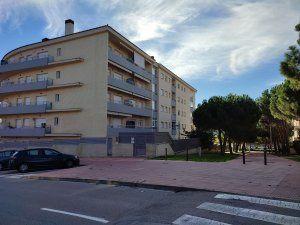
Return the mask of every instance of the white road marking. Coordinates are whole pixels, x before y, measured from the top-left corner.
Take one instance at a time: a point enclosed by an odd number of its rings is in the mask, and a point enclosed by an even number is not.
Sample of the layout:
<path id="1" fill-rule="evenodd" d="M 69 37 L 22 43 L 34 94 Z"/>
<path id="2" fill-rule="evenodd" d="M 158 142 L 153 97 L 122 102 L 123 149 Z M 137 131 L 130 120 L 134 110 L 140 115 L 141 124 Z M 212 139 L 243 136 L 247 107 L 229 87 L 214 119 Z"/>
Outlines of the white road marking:
<path id="1" fill-rule="evenodd" d="M 235 207 L 219 204 L 205 202 L 197 207 L 197 208 L 211 211 L 218 212 L 226 214 L 238 216 L 254 219 L 273 223 L 287 225 L 285 224 L 294 225 L 299 225 L 300 223 L 300 218 L 298 217 L 289 216 L 278 214 L 251 209 Z"/>
<path id="2" fill-rule="evenodd" d="M 285 208 L 297 210 L 300 210 L 300 203 L 290 202 L 277 200 L 267 199 L 255 197 L 243 196 L 239 195 L 223 194 L 218 194 L 214 197 L 220 199 L 227 199 L 240 200 L 247 201 L 251 203 L 267 205 Z"/>
<path id="3" fill-rule="evenodd" d="M 57 213 L 73 216 L 83 218 L 89 220 L 95 221 L 103 223 L 108 223 L 109 221 L 102 218 L 89 216 L 81 214 L 74 213 L 65 211 L 58 210 L 47 208 L 41 208 L 41 210 Z"/>
<path id="4" fill-rule="evenodd" d="M 175 220 L 172 224 L 179 225 L 229 225 L 231 224 L 224 223 L 217 221 L 212 220 L 200 217 L 193 216 L 185 214 L 184 215 Z"/>

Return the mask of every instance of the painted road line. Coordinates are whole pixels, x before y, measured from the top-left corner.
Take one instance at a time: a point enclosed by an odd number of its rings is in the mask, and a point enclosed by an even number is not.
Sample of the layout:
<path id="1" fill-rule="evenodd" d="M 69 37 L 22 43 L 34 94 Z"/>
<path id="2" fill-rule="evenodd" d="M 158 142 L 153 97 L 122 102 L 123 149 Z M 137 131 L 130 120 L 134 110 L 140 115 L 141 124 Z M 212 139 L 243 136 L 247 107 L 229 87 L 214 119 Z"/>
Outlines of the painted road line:
<path id="1" fill-rule="evenodd" d="M 300 203 L 290 202 L 278 200 L 266 199 L 262 198 L 245 196 L 228 194 L 218 194 L 214 197 L 220 199 L 225 199 L 230 200 L 228 199 L 237 200 L 247 201 L 251 203 L 260 204 L 285 208 L 297 210 L 300 210 Z"/>
<path id="2" fill-rule="evenodd" d="M 172 224 L 179 225 L 230 225 L 230 224 L 212 220 L 200 217 L 193 216 L 185 214 L 184 215 L 175 220 Z"/>
<path id="3" fill-rule="evenodd" d="M 253 219 L 269 222 L 278 224 L 282 224 L 287 225 L 285 224 L 294 225 L 299 225 L 300 223 L 300 217 L 287 216 L 285 215 L 278 214 L 251 209 L 235 207 L 219 204 L 205 202 L 196 208 L 212 211 L 231 215 L 244 217 L 248 218 Z"/>
<path id="4" fill-rule="evenodd" d="M 76 217 L 84 218 L 85 219 L 99 222 L 103 223 L 107 223 L 110 222 L 102 218 L 89 216 L 81 214 L 74 213 L 65 211 L 58 210 L 47 208 L 41 208 L 41 210 L 46 211 L 57 213 L 68 215 Z"/>

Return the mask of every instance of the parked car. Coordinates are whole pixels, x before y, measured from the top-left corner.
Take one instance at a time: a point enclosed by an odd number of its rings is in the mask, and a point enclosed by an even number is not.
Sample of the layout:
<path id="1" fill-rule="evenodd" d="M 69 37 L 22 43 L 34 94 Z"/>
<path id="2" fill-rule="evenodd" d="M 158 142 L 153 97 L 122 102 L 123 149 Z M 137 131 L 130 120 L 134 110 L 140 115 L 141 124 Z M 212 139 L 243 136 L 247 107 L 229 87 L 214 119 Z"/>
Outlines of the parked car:
<path id="1" fill-rule="evenodd" d="M 80 165 L 79 164 L 79 157 L 74 155 L 70 155 L 61 153 L 53 149 L 47 148 L 37 148 L 33 149 L 23 150 L 17 152 L 11 156 L 10 163 L 9 163 L 11 168 L 16 169 L 20 172 L 26 172 L 33 169 L 54 168 L 61 168 L 66 167 L 68 168 Z"/>
<path id="2" fill-rule="evenodd" d="M 4 150 L 6 151 L 1 151 L 0 154 L 0 171 L 6 169 L 10 168 L 9 167 L 9 163 L 10 157 L 17 151 L 15 150 Z"/>

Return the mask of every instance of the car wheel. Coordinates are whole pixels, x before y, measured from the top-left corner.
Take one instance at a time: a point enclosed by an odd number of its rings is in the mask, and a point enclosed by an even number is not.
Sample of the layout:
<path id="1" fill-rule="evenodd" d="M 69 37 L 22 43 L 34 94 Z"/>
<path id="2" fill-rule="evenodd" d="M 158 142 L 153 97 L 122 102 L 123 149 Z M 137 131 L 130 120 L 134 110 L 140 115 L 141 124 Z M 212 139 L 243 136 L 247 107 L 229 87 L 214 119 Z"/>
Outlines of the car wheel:
<path id="1" fill-rule="evenodd" d="M 3 167 L 1 163 L 0 164 L 0 171 L 4 170 L 3 169 Z"/>
<path id="2" fill-rule="evenodd" d="M 66 167 L 69 168 L 70 168 L 74 166 L 74 162 L 71 160 L 67 160 L 66 163 Z"/>
<path id="3" fill-rule="evenodd" d="M 24 173 L 28 171 L 28 165 L 24 163 L 22 163 L 19 167 L 19 169 L 18 167 L 19 172 Z"/>

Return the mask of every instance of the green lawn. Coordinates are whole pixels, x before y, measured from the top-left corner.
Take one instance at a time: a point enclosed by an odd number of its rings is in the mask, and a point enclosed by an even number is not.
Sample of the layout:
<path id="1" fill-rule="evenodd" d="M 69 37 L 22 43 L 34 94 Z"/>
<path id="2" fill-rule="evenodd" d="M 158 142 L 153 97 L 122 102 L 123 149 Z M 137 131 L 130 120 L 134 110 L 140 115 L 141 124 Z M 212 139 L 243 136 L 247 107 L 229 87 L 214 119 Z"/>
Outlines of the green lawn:
<path id="1" fill-rule="evenodd" d="M 285 158 L 290 159 L 294 161 L 300 162 L 300 155 L 292 155 Z"/>
<path id="2" fill-rule="evenodd" d="M 200 158 L 198 154 L 195 154 L 189 155 L 189 161 L 202 162 L 225 162 L 236 158 L 240 155 L 238 154 L 234 154 L 232 155 L 228 154 L 222 155 L 218 153 L 204 153 Z M 185 161 L 186 159 L 186 155 L 174 155 L 172 156 L 168 156 L 168 160 L 176 160 Z M 165 160 L 165 157 L 163 156 L 159 157 L 153 159 L 164 160 Z"/>

